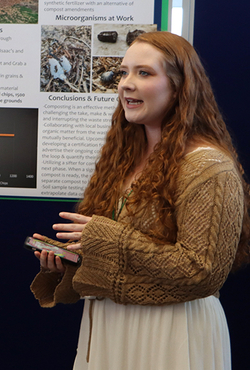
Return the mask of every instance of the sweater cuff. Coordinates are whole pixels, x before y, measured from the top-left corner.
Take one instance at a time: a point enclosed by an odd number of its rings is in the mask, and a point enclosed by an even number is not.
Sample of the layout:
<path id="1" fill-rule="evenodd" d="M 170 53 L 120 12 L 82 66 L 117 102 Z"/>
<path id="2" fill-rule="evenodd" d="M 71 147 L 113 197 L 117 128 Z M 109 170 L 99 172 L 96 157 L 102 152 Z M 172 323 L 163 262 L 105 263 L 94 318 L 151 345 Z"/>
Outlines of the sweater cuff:
<path id="1" fill-rule="evenodd" d="M 85 227 L 82 234 L 81 242 L 83 254 L 82 264 L 75 276 L 73 282 L 73 287 L 79 292 L 81 296 L 93 295 L 98 296 L 104 296 L 109 298 L 118 303 L 120 303 L 119 292 L 118 294 L 119 288 L 117 286 L 123 277 L 125 266 L 123 246 L 123 238 L 129 226 L 120 222 L 117 222 L 102 216 L 95 216 L 95 214 Z"/>
<path id="2" fill-rule="evenodd" d="M 105 271 L 110 272 L 110 268 L 109 263 L 112 263 L 114 268 L 119 268 L 118 264 L 120 261 L 121 254 L 123 254 L 123 239 L 125 234 L 129 233 L 131 228 L 126 224 L 112 220 L 106 217 L 94 215 L 91 221 L 87 223 L 84 229 L 82 234 L 81 241 L 83 257 L 83 262 L 86 265 L 85 261 L 86 257 L 91 255 L 95 258 L 97 258 L 96 262 L 98 263 L 99 256 L 102 260 L 107 262 L 107 267 L 106 264 L 97 266 L 102 270 L 104 269 Z"/>
<path id="3" fill-rule="evenodd" d="M 64 274 L 53 272 L 48 272 L 43 269 L 38 273 L 31 284 L 30 288 L 36 299 L 38 299 L 40 306 L 49 308 L 54 306 L 58 303 L 63 303 L 68 304 L 77 302 L 80 298 L 79 294 L 75 292 L 72 286 L 72 280 L 74 275 L 77 268 L 73 266 L 66 265 L 66 269 Z"/>

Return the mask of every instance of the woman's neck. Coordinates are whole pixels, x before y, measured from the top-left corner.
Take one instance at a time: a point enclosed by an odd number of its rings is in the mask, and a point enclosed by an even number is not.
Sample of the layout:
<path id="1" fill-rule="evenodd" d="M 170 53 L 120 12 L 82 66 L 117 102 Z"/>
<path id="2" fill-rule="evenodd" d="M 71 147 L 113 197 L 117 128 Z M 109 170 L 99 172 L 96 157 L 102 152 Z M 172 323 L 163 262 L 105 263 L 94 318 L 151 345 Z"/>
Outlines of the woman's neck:
<path id="1" fill-rule="evenodd" d="M 148 159 L 149 156 L 154 150 L 155 145 L 160 142 L 161 138 L 161 128 L 159 127 L 149 126 L 145 126 L 145 130 L 147 139 L 147 147 L 145 155 Z"/>
<path id="2" fill-rule="evenodd" d="M 141 173 L 145 167 L 147 163 L 148 159 L 150 155 L 154 150 L 155 145 L 161 140 L 161 129 L 159 129 L 155 127 L 145 127 L 147 139 L 147 146 L 144 153 L 141 158 L 139 163 L 136 165 L 134 170 L 125 180 L 123 186 L 123 192 L 124 192 L 131 188 L 132 183 L 137 180 L 140 176 Z"/>

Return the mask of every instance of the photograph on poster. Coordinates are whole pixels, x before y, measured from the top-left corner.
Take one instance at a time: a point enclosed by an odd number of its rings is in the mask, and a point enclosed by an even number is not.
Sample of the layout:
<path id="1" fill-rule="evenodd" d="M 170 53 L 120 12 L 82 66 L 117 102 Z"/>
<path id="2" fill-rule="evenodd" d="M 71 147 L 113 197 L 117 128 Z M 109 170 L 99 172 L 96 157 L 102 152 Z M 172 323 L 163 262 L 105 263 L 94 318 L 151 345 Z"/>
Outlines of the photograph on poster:
<path id="1" fill-rule="evenodd" d="M 156 31 L 157 27 L 156 25 L 152 25 L 142 24 L 138 25 L 134 24 L 95 24 L 93 32 L 93 55 L 98 56 L 124 56 L 125 52 L 135 36 L 138 36 L 139 33 L 144 32 Z"/>
<path id="2" fill-rule="evenodd" d="M 120 74 L 119 72 L 121 63 L 123 58 L 121 57 L 93 57 L 92 74 L 92 92 L 99 93 L 117 93 L 118 85 L 120 78 Z"/>
<path id="3" fill-rule="evenodd" d="M 91 50 L 91 26 L 49 26 L 41 26 L 41 65 L 40 88 L 40 92 L 89 93 L 90 91 Z"/>
<path id="4" fill-rule="evenodd" d="M 34 108 L 0 108 L 0 187 L 36 188 L 37 176 L 37 140 L 38 118 L 38 109 Z"/>
<path id="5" fill-rule="evenodd" d="M 23 24 L 34 24 L 38 23 L 38 0 L 0 0 L 0 23 Z"/>
<path id="6" fill-rule="evenodd" d="M 121 61 L 127 49 L 134 39 L 140 34 L 146 32 L 155 31 L 157 27 L 156 25 L 113 24 L 95 24 L 93 32 L 93 54 L 94 56 L 92 62 L 92 92 L 99 93 L 118 93 L 117 89 L 120 77 L 119 72 Z"/>

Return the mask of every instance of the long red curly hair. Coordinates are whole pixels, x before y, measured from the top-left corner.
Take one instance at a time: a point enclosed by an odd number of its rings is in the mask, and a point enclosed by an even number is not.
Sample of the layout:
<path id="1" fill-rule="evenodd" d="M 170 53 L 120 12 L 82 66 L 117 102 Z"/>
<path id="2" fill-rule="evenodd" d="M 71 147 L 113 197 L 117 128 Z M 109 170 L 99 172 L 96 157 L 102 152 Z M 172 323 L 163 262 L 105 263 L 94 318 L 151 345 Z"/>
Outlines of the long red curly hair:
<path id="1" fill-rule="evenodd" d="M 250 204 L 249 187 L 244 179 L 242 166 L 239 162 L 229 133 L 219 110 L 208 78 L 197 54 L 191 44 L 183 38 L 168 32 L 157 31 L 140 35 L 133 43 L 144 42 L 149 44 L 161 51 L 166 61 L 166 74 L 170 80 L 173 89 L 174 95 L 162 124 L 162 135 L 161 140 L 155 147 L 153 152 L 150 156 L 148 162 L 139 179 L 133 185 L 133 194 L 126 203 L 130 217 L 134 216 L 142 203 L 149 207 L 154 203 L 158 212 L 158 217 L 153 226 L 148 232 L 149 236 L 163 243 L 167 241 L 175 242 L 177 231 L 175 216 L 175 204 L 176 182 L 181 160 L 184 156 L 187 145 L 192 141 L 201 139 L 223 150 L 233 159 L 242 181 L 245 197 L 245 207 L 241 237 L 233 268 L 235 270 L 250 261 L 249 241 L 250 237 L 250 219 L 249 214 Z M 77 212 L 90 216 L 94 214 L 111 218 L 113 212 L 122 193 L 122 186 L 125 180 L 139 163 L 145 151 L 147 143 L 144 126 L 130 123 L 126 120 L 120 100 L 112 118 L 112 125 L 108 133 L 93 175 L 85 191 L 83 200 L 78 204 Z"/>

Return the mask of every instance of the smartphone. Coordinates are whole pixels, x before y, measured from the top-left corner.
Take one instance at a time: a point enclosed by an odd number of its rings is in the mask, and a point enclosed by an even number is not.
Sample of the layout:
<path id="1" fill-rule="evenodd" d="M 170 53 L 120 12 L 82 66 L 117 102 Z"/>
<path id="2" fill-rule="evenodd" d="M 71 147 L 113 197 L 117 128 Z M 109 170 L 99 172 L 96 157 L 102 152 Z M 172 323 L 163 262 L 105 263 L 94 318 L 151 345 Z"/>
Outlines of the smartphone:
<path id="1" fill-rule="evenodd" d="M 53 245 L 34 238 L 32 237 L 27 237 L 24 244 L 24 247 L 32 251 L 37 251 L 42 252 L 40 251 L 45 250 L 48 252 L 53 251 L 55 255 L 55 256 L 59 256 L 63 261 L 76 265 L 79 265 L 81 262 L 81 256 L 80 256 L 76 253 L 63 248 L 59 247 Z"/>

